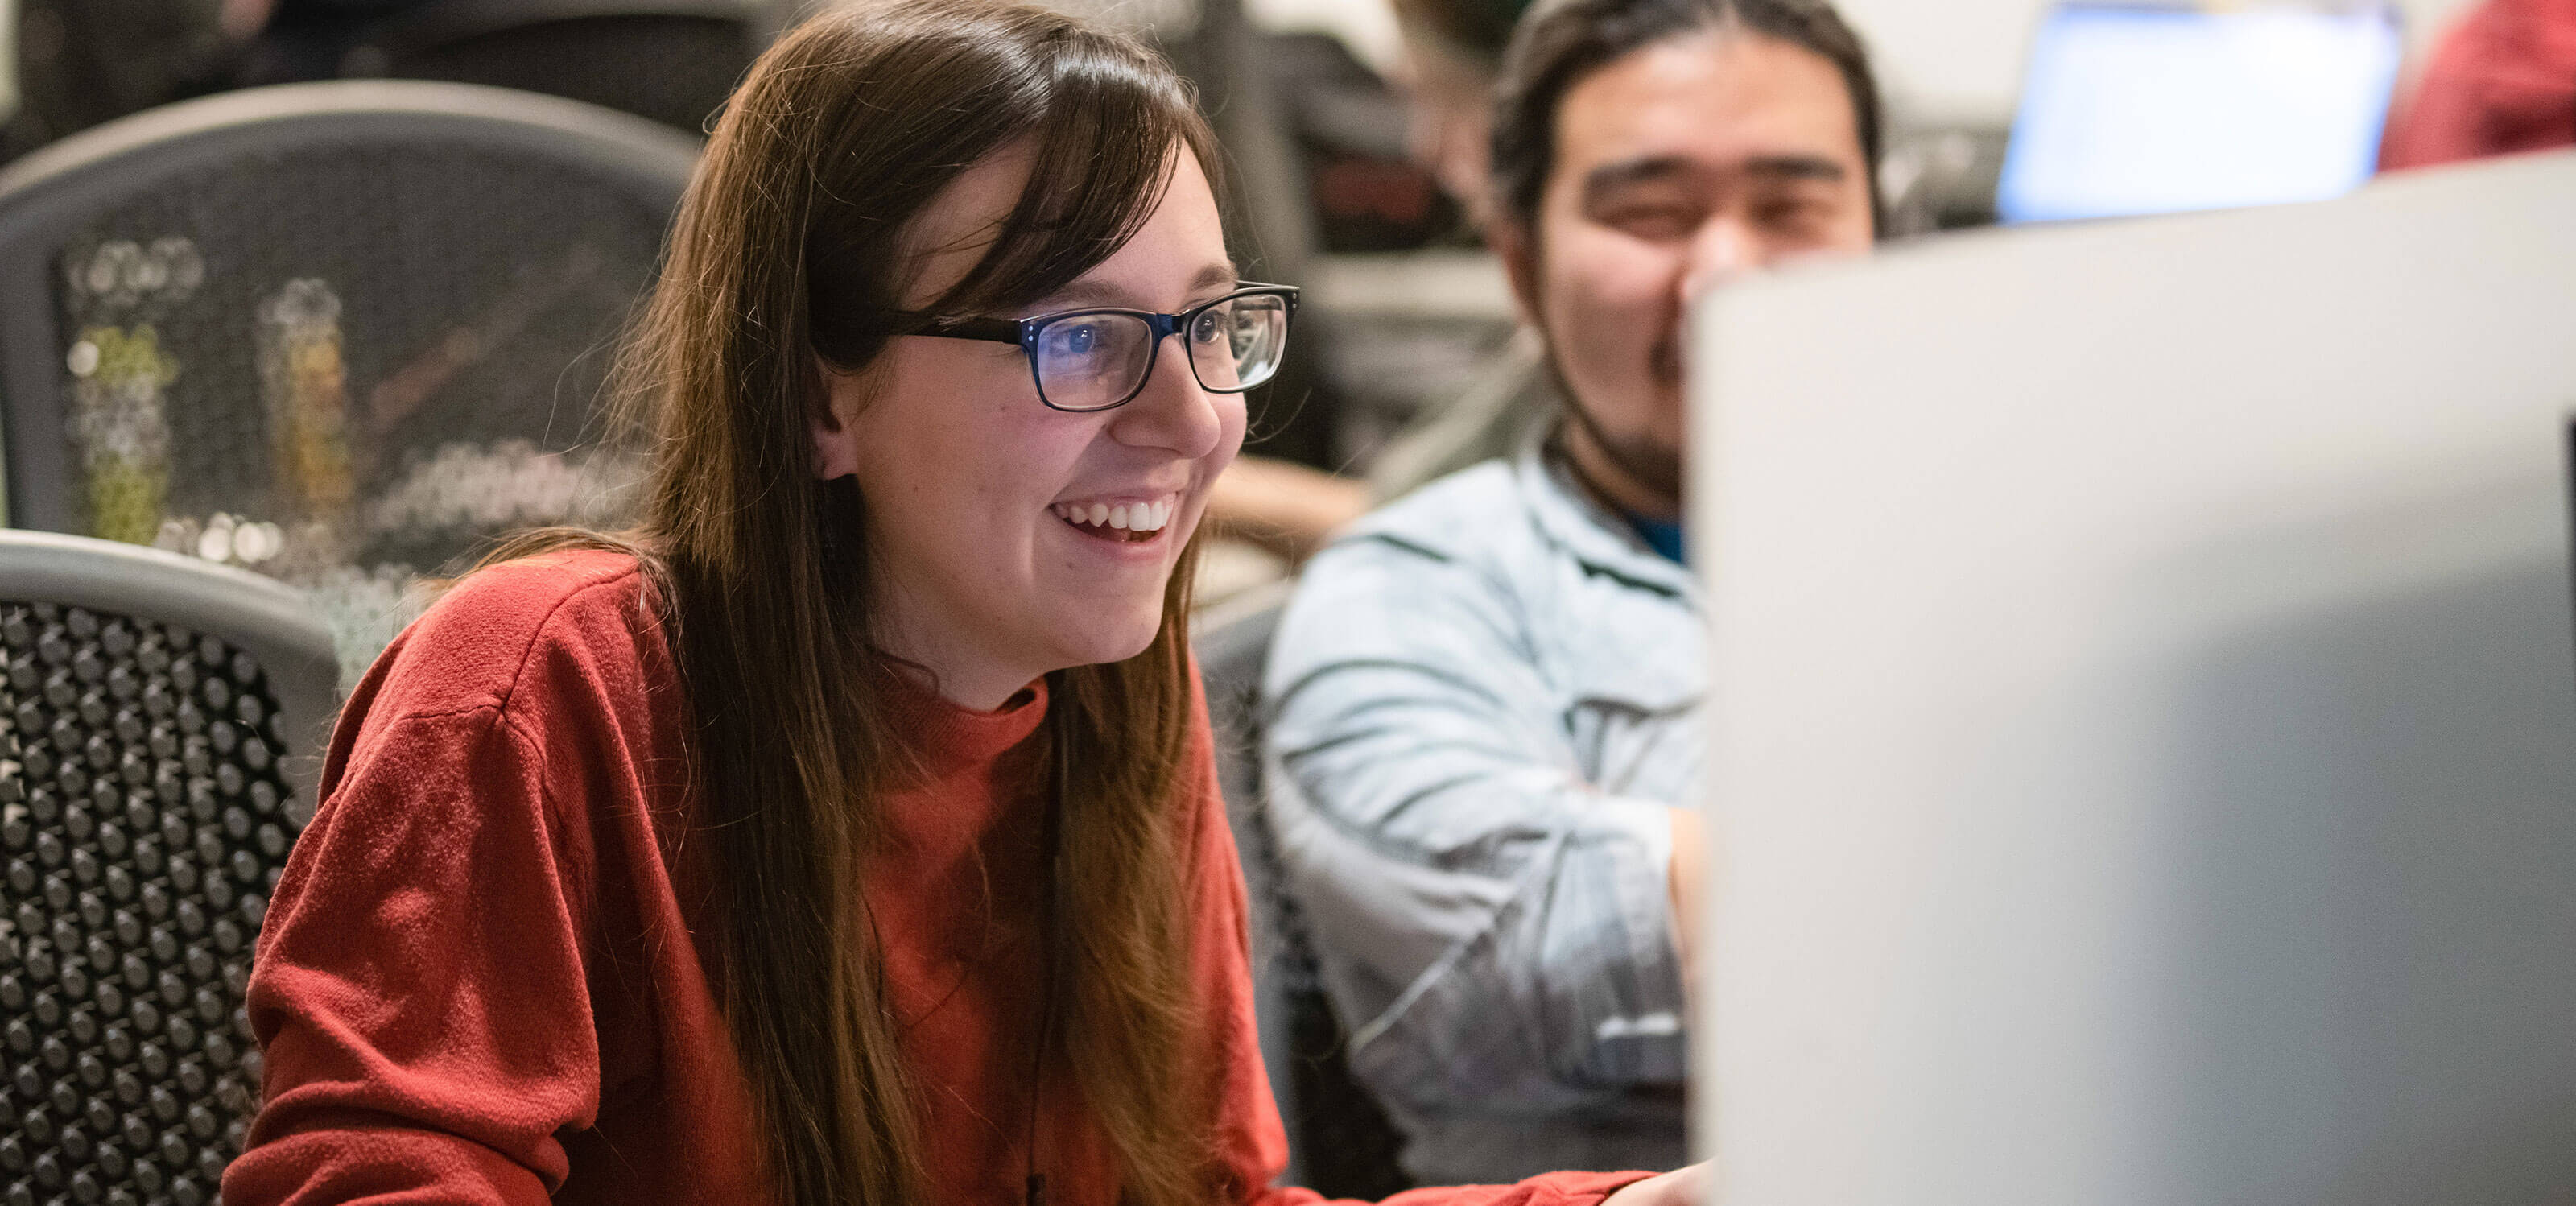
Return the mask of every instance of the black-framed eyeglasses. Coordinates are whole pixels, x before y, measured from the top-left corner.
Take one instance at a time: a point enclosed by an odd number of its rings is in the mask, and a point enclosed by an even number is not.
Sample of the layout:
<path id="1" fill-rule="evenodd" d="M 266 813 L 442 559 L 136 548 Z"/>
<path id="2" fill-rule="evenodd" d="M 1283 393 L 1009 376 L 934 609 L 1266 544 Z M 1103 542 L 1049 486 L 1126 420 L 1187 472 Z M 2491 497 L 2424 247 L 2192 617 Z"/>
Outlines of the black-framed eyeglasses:
<path id="1" fill-rule="evenodd" d="M 1178 313 L 1167 314 L 1115 308 L 1082 309 L 1019 319 L 943 316 L 914 312 L 890 312 L 899 333 L 1017 344 L 1026 352 L 1042 403 L 1054 409 L 1085 414 L 1124 405 L 1144 390 L 1166 337 L 1181 333 L 1193 373 L 1202 387 L 1212 393 L 1240 393 L 1269 381 L 1278 372 L 1299 294 L 1297 287 L 1241 282 L 1238 290 Z"/>

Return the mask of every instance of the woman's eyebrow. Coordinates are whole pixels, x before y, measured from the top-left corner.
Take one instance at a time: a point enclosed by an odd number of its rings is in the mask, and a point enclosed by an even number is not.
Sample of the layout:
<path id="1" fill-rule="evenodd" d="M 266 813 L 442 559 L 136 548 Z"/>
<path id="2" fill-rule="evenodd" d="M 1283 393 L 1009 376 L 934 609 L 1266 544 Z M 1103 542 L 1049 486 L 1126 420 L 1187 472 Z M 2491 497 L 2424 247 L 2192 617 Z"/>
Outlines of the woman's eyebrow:
<path id="1" fill-rule="evenodd" d="M 1040 313 L 1094 305 L 1121 308 L 1149 308 L 1137 304 L 1132 293 L 1119 286 L 1102 280 L 1078 280 L 1032 303 L 1033 312 Z M 1234 264 L 1222 262 L 1206 265 L 1190 278 L 1185 295 L 1196 296 L 1211 290 L 1231 287 L 1238 279 L 1238 270 Z"/>
<path id="2" fill-rule="evenodd" d="M 1237 266 L 1228 261 L 1205 266 L 1191 279 L 1189 293 L 1195 294 L 1205 290 L 1233 286 L 1240 278 Z"/>

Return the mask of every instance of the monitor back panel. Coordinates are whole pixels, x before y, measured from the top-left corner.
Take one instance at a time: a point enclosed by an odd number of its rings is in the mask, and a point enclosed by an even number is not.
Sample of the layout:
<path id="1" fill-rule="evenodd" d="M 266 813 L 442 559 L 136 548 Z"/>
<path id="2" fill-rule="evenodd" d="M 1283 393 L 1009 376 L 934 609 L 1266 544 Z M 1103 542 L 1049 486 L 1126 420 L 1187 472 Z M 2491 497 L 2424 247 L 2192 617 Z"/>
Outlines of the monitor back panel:
<path id="1" fill-rule="evenodd" d="M 2390 1206 L 2576 1203 L 2576 614 L 2570 611 L 2569 415 L 2576 398 L 2576 154 L 2390 180 L 2321 205 L 1977 236 L 1725 290 L 1693 316 L 1694 517 L 1712 624 L 1714 907 L 1696 1032 L 1698 1142 L 1721 1159 L 1721 1203 L 1859 1206 Z"/>

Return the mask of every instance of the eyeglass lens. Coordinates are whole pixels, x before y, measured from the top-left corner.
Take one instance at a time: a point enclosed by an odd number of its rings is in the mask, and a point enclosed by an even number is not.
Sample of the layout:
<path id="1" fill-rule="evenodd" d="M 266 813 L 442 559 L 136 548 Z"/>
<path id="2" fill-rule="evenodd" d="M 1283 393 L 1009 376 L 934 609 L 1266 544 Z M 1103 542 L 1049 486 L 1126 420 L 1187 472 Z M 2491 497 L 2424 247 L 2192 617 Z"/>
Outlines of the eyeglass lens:
<path id="1" fill-rule="evenodd" d="M 1031 351 L 1040 388 L 1049 404 L 1064 410 L 1102 409 L 1126 401 L 1140 389 L 1153 361 L 1156 341 L 1150 323 L 1136 315 L 1104 312 L 1061 317 L 1042 328 Z M 1196 314 L 1179 334 L 1199 384 L 1212 392 L 1237 392 L 1259 385 L 1276 373 L 1283 352 L 1288 321 L 1287 301 L 1278 295 L 1254 294 L 1225 300 Z"/>

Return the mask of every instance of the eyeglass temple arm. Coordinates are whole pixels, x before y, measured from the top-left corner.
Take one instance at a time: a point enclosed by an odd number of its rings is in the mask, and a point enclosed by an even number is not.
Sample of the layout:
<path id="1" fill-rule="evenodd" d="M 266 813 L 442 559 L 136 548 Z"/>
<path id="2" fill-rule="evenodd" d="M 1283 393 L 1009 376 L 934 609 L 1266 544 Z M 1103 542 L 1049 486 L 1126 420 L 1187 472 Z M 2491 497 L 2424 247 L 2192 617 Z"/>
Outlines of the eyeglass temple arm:
<path id="1" fill-rule="evenodd" d="M 917 312 L 893 312 L 887 316 L 896 320 L 895 333 L 981 340 L 1017 345 L 1023 342 L 1025 325 L 1022 321 L 996 318 L 942 316 Z"/>

